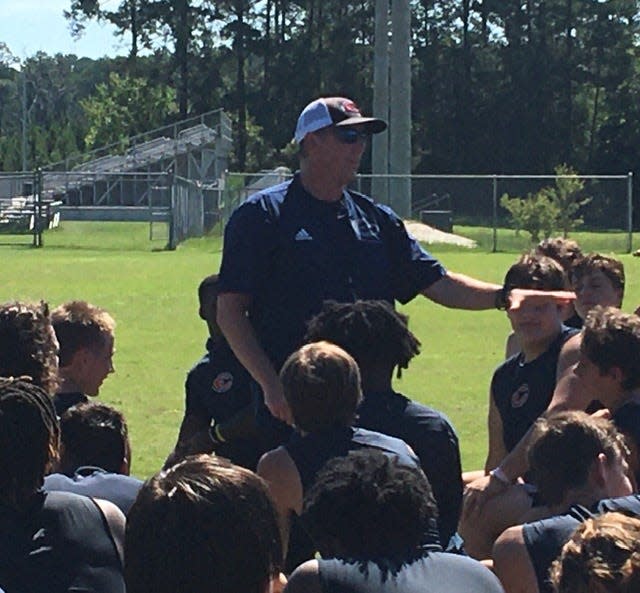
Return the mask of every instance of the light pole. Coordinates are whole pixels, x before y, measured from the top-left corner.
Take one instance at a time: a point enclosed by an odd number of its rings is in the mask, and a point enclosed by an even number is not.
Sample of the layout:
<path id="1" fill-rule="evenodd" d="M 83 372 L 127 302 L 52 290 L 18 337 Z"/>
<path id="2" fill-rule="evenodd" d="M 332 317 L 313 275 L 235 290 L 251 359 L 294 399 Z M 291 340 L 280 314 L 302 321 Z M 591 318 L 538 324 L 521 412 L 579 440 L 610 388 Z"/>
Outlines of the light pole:
<path id="1" fill-rule="evenodd" d="M 389 119 L 389 0 L 376 0 L 375 13 L 374 62 L 374 85 L 373 112 L 374 116 L 385 120 Z M 374 135 L 372 141 L 372 174 L 377 175 L 387 175 L 389 171 L 389 137 L 388 133 Z M 389 186 L 387 177 L 373 177 L 372 182 L 372 195 L 376 200 L 385 204 L 389 204 Z"/>
<path id="2" fill-rule="evenodd" d="M 407 218 L 411 217 L 411 66 L 410 61 L 411 39 L 411 13 L 409 0 L 376 0 L 376 17 L 374 60 L 374 114 L 389 121 L 389 135 L 381 135 L 374 139 L 372 161 L 374 174 L 393 174 L 387 185 L 380 180 L 374 180 L 374 196 L 381 201 L 390 203 L 400 217 Z M 389 17 L 391 21 L 391 39 L 389 44 L 388 26 Z M 389 15 L 389 3 L 392 9 Z"/>

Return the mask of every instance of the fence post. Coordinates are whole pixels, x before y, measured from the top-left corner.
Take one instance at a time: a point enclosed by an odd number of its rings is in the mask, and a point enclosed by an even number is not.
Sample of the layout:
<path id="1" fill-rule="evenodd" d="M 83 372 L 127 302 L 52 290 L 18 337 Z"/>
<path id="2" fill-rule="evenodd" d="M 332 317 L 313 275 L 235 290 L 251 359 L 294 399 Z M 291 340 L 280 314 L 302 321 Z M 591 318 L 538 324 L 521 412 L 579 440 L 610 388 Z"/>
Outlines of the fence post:
<path id="1" fill-rule="evenodd" d="M 175 250 L 176 248 L 175 209 L 175 193 L 176 189 L 175 174 L 167 174 L 167 182 L 171 184 L 170 189 L 169 221 L 169 235 L 167 247 L 168 250 Z"/>
<path id="2" fill-rule="evenodd" d="M 42 230 L 42 187 L 42 170 L 38 167 L 34 172 L 32 185 L 34 209 L 33 247 L 43 247 Z"/>
<path id="3" fill-rule="evenodd" d="M 495 253 L 497 252 L 497 228 L 498 220 L 497 209 L 498 203 L 497 196 L 498 192 L 497 181 L 497 175 L 494 174 L 492 177 L 492 188 L 493 210 L 493 243 L 492 252 Z"/>
<path id="4" fill-rule="evenodd" d="M 632 201 L 633 193 L 633 173 L 629 172 L 627 176 L 627 194 L 628 216 L 628 240 L 627 249 L 628 253 L 631 253 L 633 248 L 633 199 Z"/>

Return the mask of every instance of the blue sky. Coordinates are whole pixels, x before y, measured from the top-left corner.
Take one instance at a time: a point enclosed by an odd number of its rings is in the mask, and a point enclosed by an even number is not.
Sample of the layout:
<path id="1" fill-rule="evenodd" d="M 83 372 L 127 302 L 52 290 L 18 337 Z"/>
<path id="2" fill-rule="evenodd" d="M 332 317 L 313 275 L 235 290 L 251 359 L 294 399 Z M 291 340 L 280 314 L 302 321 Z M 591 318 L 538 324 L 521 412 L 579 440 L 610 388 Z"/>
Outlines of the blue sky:
<path id="1" fill-rule="evenodd" d="M 97 58 L 105 56 L 127 55 L 128 51 L 128 39 L 114 37 L 112 27 L 92 23 L 88 25 L 83 35 L 78 41 L 74 41 L 70 33 L 67 20 L 63 17 L 63 10 L 70 8 L 71 0 L 0 0 L 0 42 L 4 42 L 15 56 L 21 59 L 34 55 L 38 51 L 43 51 L 51 55 L 57 53 L 73 53 L 81 57 Z M 107 0 L 102 3 L 107 7 L 111 4 L 116 6 L 120 0 Z"/>

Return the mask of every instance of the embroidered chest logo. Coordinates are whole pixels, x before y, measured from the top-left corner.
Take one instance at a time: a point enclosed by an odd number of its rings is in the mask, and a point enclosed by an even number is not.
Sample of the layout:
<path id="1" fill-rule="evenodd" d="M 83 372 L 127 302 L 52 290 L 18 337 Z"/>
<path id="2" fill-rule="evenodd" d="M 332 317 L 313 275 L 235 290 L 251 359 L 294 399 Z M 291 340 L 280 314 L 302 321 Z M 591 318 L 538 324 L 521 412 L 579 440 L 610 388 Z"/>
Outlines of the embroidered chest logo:
<path id="1" fill-rule="evenodd" d="M 294 239 L 296 240 L 294 241 L 309 241 L 313 239 L 306 229 L 302 228 L 300 228 L 296 234 Z"/>
<path id="2" fill-rule="evenodd" d="M 214 380 L 212 384 L 212 389 L 217 393 L 224 393 L 228 392 L 231 388 L 233 384 L 233 375 L 229 372 L 224 371 L 218 374 Z"/>
<path id="3" fill-rule="evenodd" d="M 528 400 L 529 396 L 529 387 L 527 383 L 525 383 L 518 388 L 511 396 L 511 407 L 515 409 L 520 408 L 525 405 Z"/>

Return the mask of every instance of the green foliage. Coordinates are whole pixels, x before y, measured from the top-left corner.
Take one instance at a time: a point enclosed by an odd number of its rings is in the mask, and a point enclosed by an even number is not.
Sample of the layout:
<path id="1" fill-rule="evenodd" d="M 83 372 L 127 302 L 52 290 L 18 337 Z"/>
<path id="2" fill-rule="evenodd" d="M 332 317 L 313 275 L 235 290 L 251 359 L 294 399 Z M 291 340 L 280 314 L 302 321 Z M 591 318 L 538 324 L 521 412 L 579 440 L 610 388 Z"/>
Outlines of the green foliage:
<path id="1" fill-rule="evenodd" d="M 169 115 L 176 112 L 175 91 L 167 85 L 155 84 L 145 79 L 120 75 L 112 72 L 107 83 L 97 85 L 94 95 L 80 101 L 89 125 L 85 140 L 86 146 L 91 148 L 125 141 L 129 137 L 161 126 Z"/>
<path id="2" fill-rule="evenodd" d="M 555 168 L 555 172 L 557 176 L 555 180 L 555 188 L 548 188 L 545 190 L 558 209 L 557 222 L 558 229 L 562 231 L 565 238 L 568 236 L 569 231 L 573 230 L 582 225 L 584 221 L 578 214 L 579 209 L 590 202 L 590 198 L 581 196 L 584 189 L 584 181 L 578 178 L 576 172 L 570 167 L 562 163 Z"/>
<path id="3" fill-rule="evenodd" d="M 549 237 L 559 228 L 566 239 L 568 232 L 577 228 L 583 224 L 583 219 L 577 215 L 580 208 L 590 202 L 590 198 L 581 195 L 584 189 L 584 182 L 571 167 L 561 163 L 555 169 L 555 187 L 544 187 L 534 194 L 528 194 L 526 198 L 510 197 L 507 193 L 500 198 L 500 205 L 509 211 L 517 235 L 523 230 L 529 232 L 533 243 L 538 243 L 541 233 L 545 239 Z"/>
<path id="4" fill-rule="evenodd" d="M 566 0 L 464 0 L 412 0 L 411 69 L 414 101 L 412 115 L 414 173 L 523 173 L 548 174 L 557 163 L 570 162 L 581 171 L 615 173 L 640 172 L 640 60 L 638 54 L 640 0 L 613 0 L 598 2 L 570 2 Z M 66 14 L 76 35 L 89 21 L 110 22 L 130 48 L 129 57 L 95 61 L 39 54 L 21 64 L 20 72 L 26 72 L 29 122 L 48 130 L 65 122 L 74 122 L 75 145 L 81 151 L 90 126 L 79 103 L 113 72 L 174 88 L 181 117 L 223 107 L 234 119 L 234 162 L 241 168 L 280 166 L 300 108 L 319 94 L 343 94 L 353 97 L 367 112 L 372 108 L 374 1 L 323 0 L 250 2 L 245 0 L 69 0 Z M 7 47 L 0 44 L 0 136 L 20 140 L 21 88 L 14 58 Z M 67 152 L 50 137 L 43 145 L 52 160 Z M 458 214 L 474 214 L 475 204 L 461 201 Z M 48 160 L 34 154 L 35 142 L 30 138 L 28 162 Z M 0 163 L 14 162 L 14 156 L 1 153 Z M 170 113 L 160 123 L 171 123 Z M 600 217 L 605 222 L 607 206 Z"/>
<path id="5" fill-rule="evenodd" d="M 522 229 L 529 233 L 533 244 L 540 241 L 540 234 L 546 239 L 553 234 L 559 214 L 558 206 L 551 197 L 547 188 L 533 194 L 528 194 L 526 198 L 512 197 L 505 193 L 500 200 L 500 205 L 511 213 L 517 236 Z"/>

